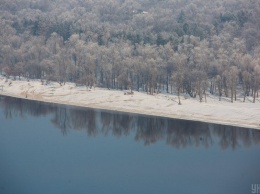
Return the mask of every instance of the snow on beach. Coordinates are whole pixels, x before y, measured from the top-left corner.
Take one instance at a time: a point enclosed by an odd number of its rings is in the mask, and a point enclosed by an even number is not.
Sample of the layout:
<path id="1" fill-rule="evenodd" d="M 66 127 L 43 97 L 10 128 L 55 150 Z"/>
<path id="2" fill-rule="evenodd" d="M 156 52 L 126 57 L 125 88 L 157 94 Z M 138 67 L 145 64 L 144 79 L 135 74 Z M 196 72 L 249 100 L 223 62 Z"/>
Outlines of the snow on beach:
<path id="1" fill-rule="evenodd" d="M 216 123 L 243 127 L 260 129 L 260 101 L 258 98 L 254 104 L 250 96 L 244 103 L 242 97 L 239 97 L 238 100 L 233 103 L 230 102 L 230 98 L 224 98 L 220 101 L 218 100 L 218 96 L 208 95 L 207 98 L 207 103 L 203 102 L 199 102 L 198 98 L 191 98 L 188 96 L 182 96 L 181 99 L 182 105 L 178 105 L 178 99 L 177 95 L 165 94 L 148 95 L 143 92 L 134 92 L 134 95 L 124 95 L 124 91 L 110 90 L 102 88 L 97 88 L 90 90 L 83 86 L 78 87 L 73 83 L 67 83 L 61 86 L 55 81 L 43 86 L 40 80 L 32 80 L 28 82 L 25 80 L 10 80 L 6 81 L 4 77 L 0 77 L 0 95 L 4 95 L 41 101 L 95 108 L 112 110 L 167 117 Z"/>

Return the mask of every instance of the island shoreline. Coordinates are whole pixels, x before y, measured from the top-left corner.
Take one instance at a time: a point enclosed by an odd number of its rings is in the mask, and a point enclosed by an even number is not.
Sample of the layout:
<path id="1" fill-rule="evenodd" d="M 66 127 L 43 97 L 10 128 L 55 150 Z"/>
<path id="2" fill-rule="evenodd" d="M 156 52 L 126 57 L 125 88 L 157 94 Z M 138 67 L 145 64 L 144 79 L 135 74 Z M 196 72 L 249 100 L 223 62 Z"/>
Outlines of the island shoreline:
<path id="1" fill-rule="evenodd" d="M 0 94 L 2 96 L 10 97 L 28 100 L 42 102 L 60 105 L 65 105 L 83 108 L 88 108 L 101 110 L 108 111 L 113 111 L 122 113 L 126 113 L 142 115 L 147 116 L 152 116 L 165 118 L 176 119 L 191 121 L 208 123 L 213 124 L 218 124 L 227 126 L 242 127 L 240 128 L 260 129 L 260 125 L 259 127 L 252 124 L 236 124 L 235 122 L 221 121 L 216 119 L 199 117 L 193 117 L 193 118 L 187 115 L 176 115 L 172 114 L 162 113 L 161 114 L 157 112 L 153 113 L 149 111 L 141 111 L 130 109 L 122 108 L 120 109 L 107 106 L 88 104 L 84 104 L 72 102 L 59 101 L 55 100 L 41 99 L 37 99 L 29 97 L 24 97 L 21 95 L 7 93 L 2 91 Z"/>

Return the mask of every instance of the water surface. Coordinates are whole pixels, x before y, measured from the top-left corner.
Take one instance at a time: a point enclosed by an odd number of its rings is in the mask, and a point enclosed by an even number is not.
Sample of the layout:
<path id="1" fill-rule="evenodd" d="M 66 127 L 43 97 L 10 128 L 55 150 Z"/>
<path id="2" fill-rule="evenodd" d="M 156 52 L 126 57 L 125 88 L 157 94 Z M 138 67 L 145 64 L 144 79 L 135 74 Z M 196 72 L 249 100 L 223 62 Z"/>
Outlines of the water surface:
<path id="1" fill-rule="evenodd" d="M 68 194 L 72 193 L 83 194 L 119 194 L 138 193 L 142 194 L 165 193 L 177 193 L 181 194 L 194 193 L 206 194 L 231 193 L 241 194 L 250 193 L 252 184 L 260 184 L 260 131 L 258 130 L 219 125 L 149 116 L 67 106 L 19 99 L 8 97 L 0 97 L 0 194 Z"/>

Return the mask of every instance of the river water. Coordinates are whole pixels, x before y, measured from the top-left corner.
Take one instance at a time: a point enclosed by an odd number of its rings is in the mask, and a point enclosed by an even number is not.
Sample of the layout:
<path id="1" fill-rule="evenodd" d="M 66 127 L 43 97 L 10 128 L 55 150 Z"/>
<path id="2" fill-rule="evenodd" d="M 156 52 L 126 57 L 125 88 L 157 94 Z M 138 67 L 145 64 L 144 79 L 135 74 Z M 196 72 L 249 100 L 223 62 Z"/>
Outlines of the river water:
<path id="1" fill-rule="evenodd" d="M 196 193 L 205 194 L 234 193 L 239 194 L 254 193 L 253 187 L 260 184 L 260 130 L 249 129 L 227 126 L 150 116 L 61 105 L 0 96 L 0 194 L 7 194 L 131 194 L 135 193 L 146 194 L 169 194 L 174 193 L 183 194 Z"/>

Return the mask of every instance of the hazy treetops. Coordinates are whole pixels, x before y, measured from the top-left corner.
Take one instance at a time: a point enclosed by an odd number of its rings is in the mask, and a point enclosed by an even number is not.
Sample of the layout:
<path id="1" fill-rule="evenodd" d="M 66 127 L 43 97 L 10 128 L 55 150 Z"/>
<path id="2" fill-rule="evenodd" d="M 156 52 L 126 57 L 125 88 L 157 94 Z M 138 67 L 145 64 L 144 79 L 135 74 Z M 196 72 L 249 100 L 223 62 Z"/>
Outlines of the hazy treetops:
<path id="1" fill-rule="evenodd" d="M 218 95 L 221 101 L 221 96 L 231 97 L 231 102 L 236 99 L 238 89 L 243 91 L 244 98 L 251 95 L 255 101 L 258 95 L 260 80 L 260 1 L 252 0 L 115 0 L 0 0 L 0 70 L 8 76 L 34 78 L 57 81 L 61 84 L 70 81 L 92 87 L 94 85 L 110 88 L 119 89 L 131 88 L 137 90 L 143 90 L 150 94 L 162 91 L 175 92 L 179 95 L 186 93 L 193 97 L 199 96 L 200 101 L 205 100 L 207 92 Z"/>

